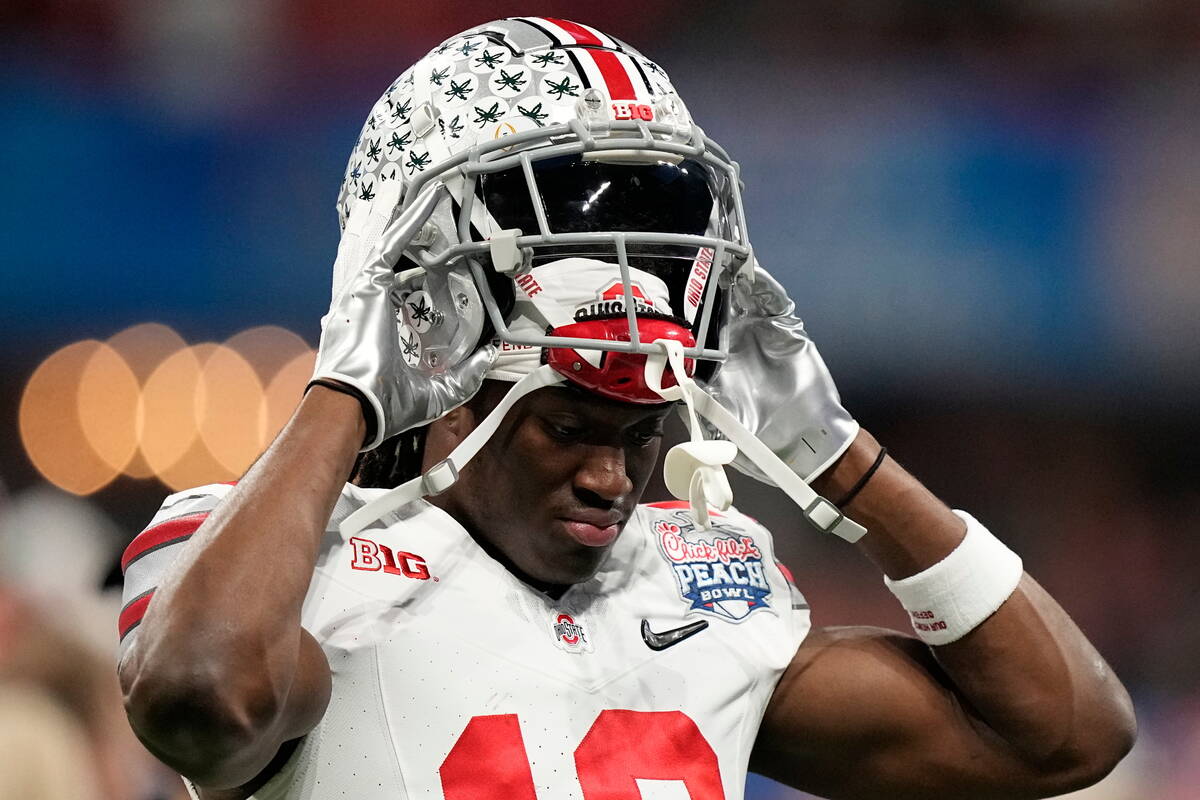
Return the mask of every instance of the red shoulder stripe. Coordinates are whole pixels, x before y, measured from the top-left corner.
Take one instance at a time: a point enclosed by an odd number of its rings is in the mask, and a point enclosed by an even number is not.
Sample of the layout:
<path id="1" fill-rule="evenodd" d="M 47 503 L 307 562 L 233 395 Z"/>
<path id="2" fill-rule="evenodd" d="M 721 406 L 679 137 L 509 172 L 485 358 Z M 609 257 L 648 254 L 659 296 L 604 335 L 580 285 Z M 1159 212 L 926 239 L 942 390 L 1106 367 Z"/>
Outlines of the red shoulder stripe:
<path id="1" fill-rule="evenodd" d="M 666 510 L 691 509 L 689 501 L 676 500 L 670 501 L 662 501 L 644 504 L 650 507 Z M 722 516 L 721 512 L 710 510 L 709 513 L 712 516 Z"/>
<path id="2" fill-rule="evenodd" d="M 118 620 L 119 638 L 123 640 L 129 632 L 141 622 L 150 601 L 154 593 L 154 588 L 136 597 L 127 604 L 120 613 Z"/>
<path id="3" fill-rule="evenodd" d="M 208 516 L 208 512 L 198 512 L 170 520 L 148 528 L 140 534 L 129 544 L 121 559 L 121 568 L 123 574 L 132 562 L 153 551 L 177 542 L 187 540 Z"/>

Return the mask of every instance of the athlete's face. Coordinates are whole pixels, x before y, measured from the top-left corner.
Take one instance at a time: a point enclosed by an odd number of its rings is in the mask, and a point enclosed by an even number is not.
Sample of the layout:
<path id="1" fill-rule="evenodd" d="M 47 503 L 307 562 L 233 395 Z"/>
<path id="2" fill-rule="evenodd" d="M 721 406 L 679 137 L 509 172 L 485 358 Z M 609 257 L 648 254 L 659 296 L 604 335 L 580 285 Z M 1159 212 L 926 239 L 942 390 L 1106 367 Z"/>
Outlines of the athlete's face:
<path id="1" fill-rule="evenodd" d="M 433 501 L 457 518 L 481 544 L 521 577 L 535 584 L 566 585 L 584 581 L 596 573 L 639 501 L 656 461 L 669 405 L 639 406 L 616 403 L 569 389 L 549 388 L 535 391 L 517 404 L 484 449 L 464 470 L 457 484 Z M 426 462 L 431 463 L 480 421 L 494 403 L 485 400 L 462 410 L 457 430 L 448 436 L 439 422 L 431 429 Z"/>

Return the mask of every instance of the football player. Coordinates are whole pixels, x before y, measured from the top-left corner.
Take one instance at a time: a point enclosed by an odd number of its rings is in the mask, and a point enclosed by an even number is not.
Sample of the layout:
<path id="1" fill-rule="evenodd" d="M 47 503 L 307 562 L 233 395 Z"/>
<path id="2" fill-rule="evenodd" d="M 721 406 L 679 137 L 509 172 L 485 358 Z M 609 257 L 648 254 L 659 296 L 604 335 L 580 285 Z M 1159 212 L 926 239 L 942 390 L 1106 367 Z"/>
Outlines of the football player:
<path id="1" fill-rule="evenodd" d="M 151 750 L 182 773 L 197 798 L 740 799 L 749 769 L 826 797 L 1041 797 L 1097 781 L 1130 748 L 1135 725 L 1127 692 L 1061 608 L 1023 571 L 1020 559 L 968 513 L 947 509 L 844 410 L 830 376 L 781 287 L 757 264 L 746 235 L 737 165 L 697 127 L 663 70 L 631 47 L 584 24 L 532 17 L 500 20 L 452 37 L 398 78 L 373 108 L 350 160 L 337 208 L 343 229 L 313 382 L 288 426 L 240 482 L 174 493 L 126 553 L 120 673 L 132 726 Z M 771 534 L 733 507 L 724 468 L 730 464 L 785 491 L 811 525 L 856 544 L 911 615 L 915 636 L 881 629 L 810 629 L 808 605 L 775 558 Z M 677 409 L 688 423 L 689 438 L 665 455 L 670 502 L 638 504 L 657 460 L 664 419 Z"/>

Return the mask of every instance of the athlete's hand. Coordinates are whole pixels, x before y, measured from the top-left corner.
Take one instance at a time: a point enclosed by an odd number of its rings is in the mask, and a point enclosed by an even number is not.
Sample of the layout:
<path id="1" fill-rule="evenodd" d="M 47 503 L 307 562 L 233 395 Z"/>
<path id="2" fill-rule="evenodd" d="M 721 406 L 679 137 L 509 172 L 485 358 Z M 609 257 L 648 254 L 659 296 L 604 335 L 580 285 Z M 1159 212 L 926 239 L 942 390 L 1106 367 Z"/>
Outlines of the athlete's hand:
<path id="1" fill-rule="evenodd" d="M 740 274 L 733 288 L 733 314 L 727 326 L 730 356 L 709 386 L 709 392 L 806 482 L 811 482 L 844 451 L 859 431 L 859 425 L 841 405 L 839 393 L 814 343 L 807 335 L 800 319 L 794 315 L 794 304 L 780 284 L 755 261 L 754 282 Z M 763 482 L 773 483 L 741 454 L 733 463 L 738 470 Z"/>
<path id="2" fill-rule="evenodd" d="M 434 420 L 466 401 L 478 390 L 495 356 L 490 344 L 442 373 L 429 375 L 407 365 L 403 357 L 395 303 L 390 295 L 395 281 L 394 268 L 405 248 L 431 215 L 443 186 L 436 184 L 426 188 L 404 212 L 386 224 L 375 243 L 366 250 L 359 265 L 350 264 L 351 273 L 324 318 L 315 371 L 309 384 L 318 383 L 354 395 L 360 400 L 368 430 L 362 450 L 372 449 L 390 436 Z M 389 203 L 381 196 L 373 207 L 357 209 L 360 213 L 393 214 L 395 195 Z M 344 236 L 338 259 L 355 250 L 358 243 Z"/>

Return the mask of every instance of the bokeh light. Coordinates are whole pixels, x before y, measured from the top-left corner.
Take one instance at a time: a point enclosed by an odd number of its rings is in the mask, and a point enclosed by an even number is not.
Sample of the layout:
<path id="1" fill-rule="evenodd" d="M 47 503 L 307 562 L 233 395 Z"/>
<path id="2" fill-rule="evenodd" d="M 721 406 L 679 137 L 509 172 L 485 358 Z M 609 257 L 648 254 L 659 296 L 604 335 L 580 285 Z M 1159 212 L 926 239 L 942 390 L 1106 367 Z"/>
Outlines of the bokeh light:
<path id="1" fill-rule="evenodd" d="M 196 397 L 201 367 L 196 348 L 185 347 L 164 359 L 148 377 L 142 391 L 143 418 L 141 447 L 154 474 L 160 472 L 179 460 L 195 438 Z"/>
<path id="2" fill-rule="evenodd" d="M 78 401 L 80 381 L 91 360 L 99 351 L 111 349 L 99 341 L 88 340 L 68 345 L 51 355 L 35 371 L 25 386 L 19 408 L 19 429 L 22 443 L 32 463 L 47 480 L 65 490 L 77 494 L 89 494 L 105 486 L 119 474 L 120 470 L 96 454 L 89 444 L 80 420 Z"/>
<path id="3" fill-rule="evenodd" d="M 231 337 L 224 342 L 224 346 L 240 354 L 255 371 L 264 386 L 286 365 L 302 353 L 310 352 L 310 348 L 300 336 L 289 330 L 278 326 L 266 325 L 248 329 Z"/>
<path id="4" fill-rule="evenodd" d="M 306 349 L 281 368 L 267 386 L 264 396 L 264 437 L 268 443 L 276 436 L 290 418 L 301 398 L 315 367 L 316 352 L 310 349 Z"/>
<path id="5" fill-rule="evenodd" d="M 143 386 L 156 368 L 171 354 L 188 346 L 181 335 L 166 325 L 152 322 L 135 325 L 118 332 L 108 339 L 108 344 L 120 354 L 139 383 L 139 387 Z M 124 473 L 130 477 L 142 479 L 154 477 L 154 473 L 140 447 L 144 422 L 143 401 L 139 393 L 137 412 L 138 449 L 125 466 Z"/>
<path id="6" fill-rule="evenodd" d="M 229 480 L 241 474 L 264 448 L 261 419 L 263 388 L 253 367 L 237 352 L 225 346 L 217 346 L 204 357 L 200 378 L 196 428 L 201 442 L 216 461 L 227 472 L 219 479 Z"/>
<path id="7" fill-rule="evenodd" d="M 31 462 L 48 481 L 75 494 L 91 494 L 122 474 L 135 478 L 156 478 L 174 490 L 239 477 L 271 442 L 297 405 L 313 369 L 316 354 L 297 334 L 277 326 L 261 326 L 237 333 L 223 344 L 203 343 L 189 346 L 178 333 L 161 323 L 143 323 L 120 331 L 104 342 L 89 340 L 70 344 L 48 357 L 29 379 L 20 404 L 20 437 Z"/>
<path id="8" fill-rule="evenodd" d="M 187 346 L 182 336 L 168 326 L 160 323 L 142 323 L 126 328 L 108 338 L 107 344 L 120 354 L 140 383 L 144 383 L 155 369 L 171 354 Z"/>
<path id="9" fill-rule="evenodd" d="M 258 423 L 254 439 L 258 444 L 258 452 L 264 450 L 276 436 L 297 405 L 315 364 L 315 353 L 300 336 L 284 328 L 276 326 L 259 326 L 242 332 L 230 338 L 224 343 L 227 348 L 240 354 L 253 369 L 261 382 Z"/>
<path id="10" fill-rule="evenodd" d="M 105 343 L 97 347 L 86 363 L 79 378 L 76 390 L 76 398 L 78 418 L 86 443 L 97 456 L 117 474 L 123 471 L 137 452 L 139 439 L 140 386 L 138 380 L 121 354 Z"/>

